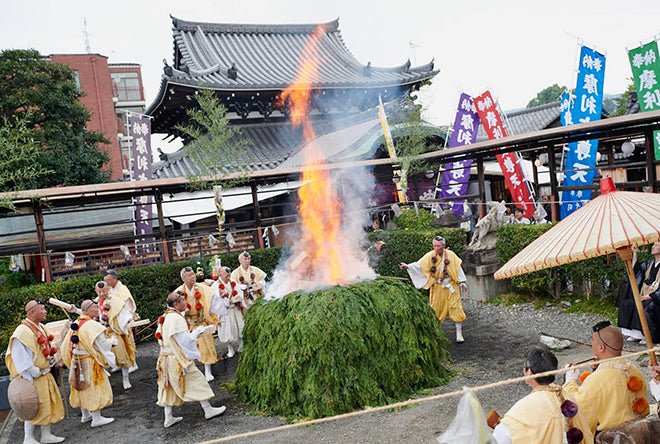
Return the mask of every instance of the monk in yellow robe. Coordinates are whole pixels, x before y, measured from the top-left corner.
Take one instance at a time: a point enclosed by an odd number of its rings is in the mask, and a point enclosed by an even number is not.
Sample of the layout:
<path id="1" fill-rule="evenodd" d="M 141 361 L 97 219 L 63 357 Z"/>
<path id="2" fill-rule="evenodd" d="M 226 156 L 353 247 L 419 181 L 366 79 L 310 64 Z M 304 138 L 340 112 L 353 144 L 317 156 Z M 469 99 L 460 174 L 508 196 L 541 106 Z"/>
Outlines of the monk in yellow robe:
<path id="1" fill-rule="evenodd" d="M 244 311 L 250 308 L 254 303 L 257 298 L 265 293 L 265 285 L 266 273 L 257 267 L 251 265 L 251 256 L 247 251 L 243 251 L 238 257 L 240 266 L 231 272 L 231 280 L 238 282 L 239 290 L 243 290 L 244 306 Z"/>
<path id="2" fill-rule="evenodd" d="M 584 444 L 592 444 L 594 440 L 593 434 L 580 408 L 570 394 L 560 386 L 553 384 L 555 376 L 551 375 L 527 380 L 526 383 L 532 388 L 532 392 L 514 404 L 501 420 L 494 430 L 493 436 L 498 444 L 523 444 L 530 443 L 561 444 L 567 441 Z M 549 349 L 533 348 L 527 354 L 524 369 L 525 376 L 556 370 L 558 362 L 554 354 Z"/>
<path id="3" fill-rule="evenodd" d="M 461 302 L 461 290 L 467 291 L 466 277 L 461 267 L 462 261 L 455 253 L 446 248 L 446 243 L 444 238 L 440 236 L 435 236 L 432 243 L 434 249 L 422 257 L 419 261 L 409 264 L 399 263 L 400 269 L 407 270 L 416 288 L 429 289 L 429 296 L 430 304 L 439 320 L 443 322 L 447 316 L 456 324 L 456 343 L 464 342 L 462 331 L 462 323 L 466 318 Z"/>
<path id="4" fill-rule="evenodd" d="M 592 432 L 600 431 L 617 427 L 626 422 L 646 417 L 649 412 L 649 406 L 647 400 L 647 385 L 641 372 L 637 367 L 625 358 L 621 357 L 624 341 L 621 331 L 608 321 L 603 321 L 593 326 L 592 343 L 592 349 L 597 360 L 621 358 L 599 364 L 596 370 L 583 380 L 582 385 L 578 386 L 579 370 L 569 370 L 566 374 L 565 379 L 564 390 L 574 394 L 576 401 L 582 410 Z"/>
<path id="5" fill-rule="evenodd" d="M 50 371 L 52 358 L 57 350 L 50 345 L 53 338 L 46 330 L 42 323 L 46 318 L 46 309 L 44 303 L 39 300 L 31 300 L 25 305 L 26 317 L 12 334 L 6 353 L 5 362 L 12 378 L 21 378 L 25 379 L 33 384 L 37 393 L 39 401 L 39 409 L 37 414 L 32 420 L 24 422 L 24 444 L 55 443 L 63 442 L 65 438 L 53 435 L 51 431 L 51 425 L 60 421 L 64 418 L 64 408 L 57 385 Z M 37 440 L 34 436 L 35 426 L 41 426 L 41 440 Z"/>
<path id="6" fill-rule="evenodd" d="M 209 419 L 221 414 L 226 410 L 226 406 L 212 407 L 208 400 L 212 398 L 214 394 L 204 376 L 195 365 L 193 359 L 199 359 L 200 355 L 197 345 L 197 340 L 200 335 L 209 335 L 213 326 L 197 326 L 190 332 L 184 316 L 187 309 L 186 297 L 174 291 L 168 296 L 167 303 L 168 308 L 164 315 L 160 318 L 155 336 L 158 340 L 161 348 L 157 363 L 158 381 L 158 405 L 164 407 L 165 419 L 163 427 L 167 428 L 181 421 L 182 417 L 173 416 L 172 407 L 181 405 L 185 402 L 192 402 L 199 401 L 205 413 L 205 418 Z"/>
<path id="7" fill-rule="evenodd" d="M 109 269 L 104 272 L 104 283 L 108 286 L 107 293 L 108 301 L 104 301 L 101 307 L 102 315 L 107 311 L 108 321 L 107 320 L 109 334 L 116 336 L 118 340 L 118 344 L 113 350 L 116 357 L 116 365 L 122 370 L 122 379 L 124 390 L 129 390 L 132 386 L 129 379 L 129 374 L 138 369 L 136 361 L 136 347 L 132 330 L 127 326 L 130 321 L 139 319 L 139 315 L 136 312 L 136 305 L 134 300 L 128 287 L 119 280 L 116 271 L 112 269 Z M 97 289 L 100 299 L 101 296 Z"/>
<path id="8" fill-rule="evenodd" d="M 197 283 L 195 271 L 190 267 L 185 267 L 179 271 L 183 284 L 174 291 L 185 296 L 188 308 L 186 312 L 185 317 L 191 331 L 200 326 L 204 327 L 212 325 L 217 326 L 220 316 L 227 314 L 227 309 L 223 304 L 217 291 L 206 285 Z M 205 335 L 198 338 L 198 346 L 200 355 L 199 362 L 203 363 L 205 367 L 205 376 L 208 382 L 214 379 L 211 370 L 212 364 L 216 363 L 218 359 L 215 342 L 213 335 Z"/>
<path id="9" fill-rule="evenodd" d="M 112 351 L 112 346 L 117 343 L 117 338 L 107 339 L 106 334 L 106 328 L 100 323 L 93 319 L 99 317 L 99 306 L 91 300 L 84 300 L 81 305 L 82 315 L 71 326 L 63 341 L 62 358 L 66 366 L 70 369 L 69 376 L 71 391 L 69 400 L 72 407 L 81 409 L 82 414 L 81 423 L 91 422 L 91 427 L 98 427 L 113 422 L 114 418 L 103 417 L 100 410 L 111 405 L 113 401 L 112 389 L 107 375 L 103 368 L 114 365 L 115 357 Z"/>

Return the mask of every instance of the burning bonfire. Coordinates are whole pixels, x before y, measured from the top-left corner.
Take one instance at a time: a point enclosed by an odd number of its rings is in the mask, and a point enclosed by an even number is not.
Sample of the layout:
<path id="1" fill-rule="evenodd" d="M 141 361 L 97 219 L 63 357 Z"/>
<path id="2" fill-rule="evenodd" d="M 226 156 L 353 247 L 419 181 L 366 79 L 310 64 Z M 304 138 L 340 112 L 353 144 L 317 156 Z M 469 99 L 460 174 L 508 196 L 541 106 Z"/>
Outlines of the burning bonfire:
<path id="1" fill-rule="evenodd" d="M 338 284 L 345 285 L 375 277 L 374 271 L 370 268 L 364 255 L 359 248 L 362 229 L 347 214 L 344 202 L 355 197 L 341 192 L 337 178 L 331 176 L 322 153 L 314 143 L 316 137 L 312 123 L 308 117 L 318 75 L 319 60 L 317 47 L 325 31 L 325 26 L 319 26 L 303 52 L 310 56 L 302 61 L 296 80 L 281 96 L 279 106 L 288 106 L 293 126 L 301 128 L 305 144 L 303 150 L 304 162 L 300 188 L 298 192 L 299 199 L 300 233 L 297 242 L 291 246 L 292 253 L 275 274 L 269 289 L 269 298 L 279 298 L 297 289 L 310 289 Z"/>
<path id="2" fill-rule="evenodd" d="M 305 160 L 299 197 L 300 232 L 291 248 L 292 254 L 279 266 L 267 290 L 266 298 L 279 300 L 252 306 L 245 316 L 244 344 L 236 374 L 235 389 L 239 400 L 252 404 L 256 411 L 293 418 L 319 418 L 404 399 L 421 388 L 434 387 L 447 381 L 450 376 L 445 367 L 447 341 L 441 326 L 426 299 L 413 286 L 394 279 L 378 278 L 368 264 L 367 256 L 359 247 L 367 245 L 362 223 L 367 213 L 354 205 L 368 195 L 365 183 L 374 184 L 369 173 L 329 171 L 322 154 L 313 143 L 316 138 L 311 123 L 307 118 L 319 64 L 316 48 L 325 31 L 320 27 L 303 53 L 312 54 L 301 66 L 298 79 L 282 96 L 282 106 L 289 106 L 294 124 L 301 126 L 307 142 L 304 153 Z M 392 256 L 381 241 L 376 248 Z"/>

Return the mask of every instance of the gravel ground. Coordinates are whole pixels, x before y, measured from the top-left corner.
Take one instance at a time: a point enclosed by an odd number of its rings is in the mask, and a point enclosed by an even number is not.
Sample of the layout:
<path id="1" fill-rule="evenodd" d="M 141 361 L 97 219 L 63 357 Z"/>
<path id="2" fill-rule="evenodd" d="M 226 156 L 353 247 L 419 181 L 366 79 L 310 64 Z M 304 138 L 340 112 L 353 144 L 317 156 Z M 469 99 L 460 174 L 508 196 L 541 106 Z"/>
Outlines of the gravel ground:
<path id="1" fill-rule="evenodd" d="M 168 429 L 163 429 L 163 410 L 156 405 L 157 392 L 155 366 L 158 348 L 154 343 L 139 344 L 138 353 L 139 370 L 131 375 L 133 389 L 126 391 L 122 389 L 120 372 L 110 376 L 114 392 L 114 405 L 102 411 L 104 415 L 114 417 L 116 422 L 98 429 L 79 423 L 79 410 L 69 411 L 69 417 L 53 426 L 54 434 L 67 437 L 66 443 L 126 443 L 131 442 L 170 443 L 196 443 L 286 424 L 281 418 L 247 415 L 249 407 L 236 401 L 220 384 L 232 379 L 236 368 L 237 357 L 228 360 L 227 371 L 210 384 L 217 396 L 210 402 L 214 405 L 227 404 L 227 412 L 220 417 L 205 421 L 200 404 L 192 403 L 174 409 L 175 414 L 185 418 L 182 422 Z M 451 366 L 458 374 L 448 385 L 430 390 L 429 395 L 451 392 L 520 376 L 526 350 L 539 343 L 540 332 L 590 342 L 592 325 L 602 319 L 596 314 L 565 314 L 557 306 L 536 310 L 529 304 L 499 307 L 466 299 L 463 305 L 468 318 L 463 329 L 465 344 L 455 344 L 450 348 Z M 454 417 L 459 398 L 455 396 L 447 399 L 425 402 L 404 409 L 370 414 L 231 441 L 237 443 L 312 443 L 321 442 L 341 444 L 366 443 L 394 443 L 405 442 L 436 443 L 435 438 L 445 430 Z M 494 407 L 502 416 L 514 402 L 528 393 L 529 389 L 523 382 L 477 392 L 485 412 Z M 560 365 L 592 357 L 591 348 L 575 344 L 557 354 Z M 22 422 L 10 422 L 1 439 L 0 444 L 23 442 Z M 442 325 L 448 337 L 455 339 L 454 323 L 446 322 Z M 626 343 L 628 349 L 635 351 L 643 349 L 641 345 Z M 647 375 L 646 361 L 639 365 Z"/>

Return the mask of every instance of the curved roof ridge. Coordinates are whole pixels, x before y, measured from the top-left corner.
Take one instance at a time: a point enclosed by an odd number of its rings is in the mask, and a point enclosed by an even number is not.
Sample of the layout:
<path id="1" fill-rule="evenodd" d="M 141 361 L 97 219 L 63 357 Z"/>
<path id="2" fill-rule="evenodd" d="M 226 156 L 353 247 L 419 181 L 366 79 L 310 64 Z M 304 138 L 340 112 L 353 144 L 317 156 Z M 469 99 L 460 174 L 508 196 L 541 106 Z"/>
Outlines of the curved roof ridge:
<path id="1" fill-rule="evenodd" d="M 506 113 L 508 117 L 510 117 L 524 114 L 537 112 L 543 110 L 550 108 L 557 107 L 561 104 L 558 100 L 557 102 L 553 102 L 541 105 L 536 106 L 531 108 L 525 108 L 518 110 L 512 112 Z"/>
<path id="2" fill-rule="evenodd" d="M 325 23 L 309 24 L 248 24 L 222 23 L 216 23 L 192 21 L 183 20 L 170 15 L 174 28 L 185 31 L 194 31 L 199 25 L 204 31 L 232 33 L 313 33 L 319 25 L 324 25 L 327 33 L 338 31 L 339 25 L 339 17 L 333 20 Z"/>

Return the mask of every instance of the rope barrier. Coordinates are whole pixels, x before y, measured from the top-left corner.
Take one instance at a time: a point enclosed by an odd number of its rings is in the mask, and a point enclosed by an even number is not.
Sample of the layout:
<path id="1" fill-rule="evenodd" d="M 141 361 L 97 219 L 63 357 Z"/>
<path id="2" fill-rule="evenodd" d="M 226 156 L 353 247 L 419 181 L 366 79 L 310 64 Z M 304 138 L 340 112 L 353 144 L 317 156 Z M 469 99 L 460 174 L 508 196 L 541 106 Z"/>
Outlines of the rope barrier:
<path id="1" fill-rule="evenodd" d="M 196 444 L 212 444 L 231 441 L 269 433 L 275 433 L 295 428 L 313 425 L 359 416 L 366 414 L 401 408 L 412 405 L 463 395 L 470 392 L 477 392 L 541 377 L 562 374 L 572 369 L 588 367 L 597 364 L 620 360 L 622 358 L 628 359 L 632 357 L 644 355 L 651 351 L 660 352 L 660 346 L 641 351 L 599 361 L 592 361 L 567 368 L 562 368 L 555 370 L 503 380 L 470 388 L 466 388 L 457 391 L 408 400 L 378 407 L 371 407 L 366 409 L 333 416 L 310 420 L 242 433 L 206 441 L 199 442 Z"/>

